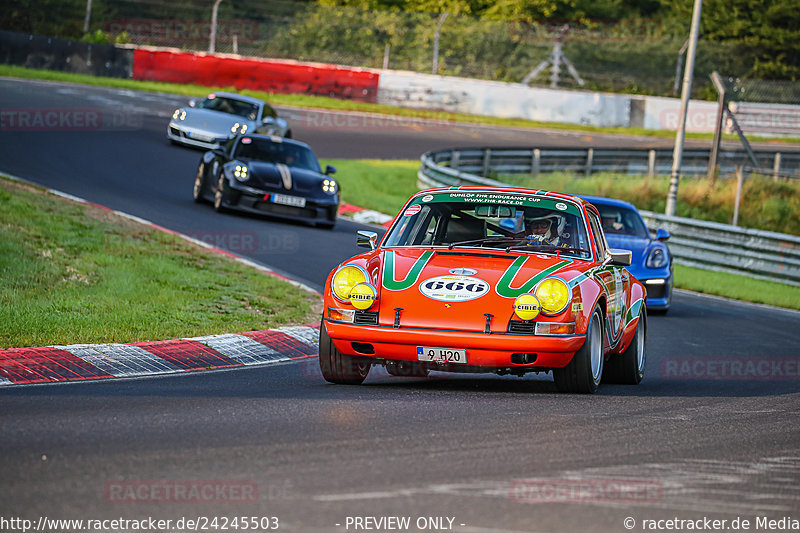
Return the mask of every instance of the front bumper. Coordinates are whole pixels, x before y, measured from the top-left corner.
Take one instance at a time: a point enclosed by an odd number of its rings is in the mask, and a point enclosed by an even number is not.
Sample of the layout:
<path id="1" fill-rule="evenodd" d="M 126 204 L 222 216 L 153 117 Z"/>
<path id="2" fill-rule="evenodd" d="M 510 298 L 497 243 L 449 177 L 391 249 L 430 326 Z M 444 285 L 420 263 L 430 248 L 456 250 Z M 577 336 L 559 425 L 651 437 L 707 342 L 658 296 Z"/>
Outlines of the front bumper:
<path id="1" fill-rule="evenodd" d="M 667 278 L 653 278 L 640 280 L 645 286 L 647 294 L 646 305 L 649 310 L 665 310 L 670 307 L 673 281 L 671 276 Z"/>
<path id="2" fill-rule="evenodd" d="M 268 198 L 271 193 L 248 188 L 233 187 L 225 207 L 255 214 L 274 216 L 287 219 L 301 221 L 314 221 L 332 224 L 336 221 L 339 205 L 337 194 L 327 199 L 322 200 L 299 195 L 306 199 L 304 207 L 289 206 L 272 202 Z"/>
<path id="3" fill-rule="evenodd" d="M 522 369 L 559 368 L 566 366 L 571 360 L 574 354 L 585 342 L 585 335 L 536 335 L 519 335 L 503 333 L 488 334 L 475 332 L 416 328 L 396 328 L 389 326 L 365 326 L 336 321 L 325 318 L 324 322 L 328 333 L 338 351 L 344 354 L 371 357 L 377 360 L 406 361 L 417 362 L 417 346 L 466 349 L 468 367 L 479 367 L 488 372 L 500 369 L 518 368 Z M 536 353 L 535 361 L 524 364 L 512 363 L 512 355 L 522 353 Z M 451 364 L 441 369 L 458 371 L 460 366 Z M 374 353 L 370 354 L 366 345 L 371 346 Z"/>

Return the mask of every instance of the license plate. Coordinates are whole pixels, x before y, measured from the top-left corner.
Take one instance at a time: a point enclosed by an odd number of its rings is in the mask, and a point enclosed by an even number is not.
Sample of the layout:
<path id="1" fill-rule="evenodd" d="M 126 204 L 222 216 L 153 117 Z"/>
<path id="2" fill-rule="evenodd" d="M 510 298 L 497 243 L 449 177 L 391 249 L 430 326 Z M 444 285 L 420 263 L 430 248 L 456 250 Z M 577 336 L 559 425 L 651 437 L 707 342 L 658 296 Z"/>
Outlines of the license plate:
<path id="1" fill-rule="evenodd" d="M 187 137 L 203 142 L 210 142 L 214 140 L 214 138 L 200 134 L 191 132 L 187 132 Z"/>
<path id="2" fill-rule="evenodd" d="M 301 197 L 279 194 L 272 194 L 272 202 L 274 203 L 291 206 L 298 207 L 305 207 L 306 203 L 306 198 Z"/>
<path id="3" fill-rule="evenodd" d="M 417 355 L 418 361 L 431 362 L 458 364 L 467 364 L 466 350 L 464 349 L 443 348 L 431 347 L 417 347 Z"/>

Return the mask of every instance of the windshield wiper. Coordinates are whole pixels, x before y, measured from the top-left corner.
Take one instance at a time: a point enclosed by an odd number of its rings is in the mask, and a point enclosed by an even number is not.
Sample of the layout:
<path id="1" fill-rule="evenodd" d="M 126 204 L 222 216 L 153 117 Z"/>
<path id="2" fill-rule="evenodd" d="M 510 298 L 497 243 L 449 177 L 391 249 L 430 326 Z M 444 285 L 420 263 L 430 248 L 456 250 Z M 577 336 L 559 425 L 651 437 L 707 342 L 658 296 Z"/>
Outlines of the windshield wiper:
<path id="1" fill-rule="evenodd" d="M 535 249 L 533 250 L 549 253 L 559 253 L 563 252 L 579 254 L 591 254 L 588 250 L 570 247 L 561 247 L 550 244 L 535 244 L 529 244 L 514 246 L 510 246 L 506 248 L 506 252 L 526 250 L 527 249 Z"/>
<path id="2" fill-rule="evenodd" d="M 466 246 L 478 244 L 487 244 L 511 242 L 515 242 L 525 240 L 525 237 L 499 236 L 492 236 L 479 239 L 455 242 L 448 245 L 448 249 L 452 249 L 456 246 Z"/>

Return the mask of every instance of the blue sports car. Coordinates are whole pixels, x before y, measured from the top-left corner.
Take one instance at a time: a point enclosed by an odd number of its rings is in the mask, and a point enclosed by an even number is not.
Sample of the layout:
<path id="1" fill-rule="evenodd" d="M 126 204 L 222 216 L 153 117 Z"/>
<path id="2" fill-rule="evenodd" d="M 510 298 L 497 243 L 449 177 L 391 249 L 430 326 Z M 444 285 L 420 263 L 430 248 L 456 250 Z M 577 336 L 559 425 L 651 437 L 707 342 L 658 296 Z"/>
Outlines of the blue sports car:
<path id="1" fill-rule="evenodd" d="M 580 195 L 586 200 L 596 206 L 601 216 L 604 233 L 611 248 L 631 250 L 633 254 L 631 266 L 627 267 L 630 273 L 645 285 L 647 293 L 646 307 L 650 311 L 666 313 L 670 307 L 673 287 L 673 263 L 671 254 L 665 242 L 670 238 L 669 232 L 663 229 L 658 229 L 654 238 L 651 236 L 644 221 L 633 204 L 615 199 Z"/>

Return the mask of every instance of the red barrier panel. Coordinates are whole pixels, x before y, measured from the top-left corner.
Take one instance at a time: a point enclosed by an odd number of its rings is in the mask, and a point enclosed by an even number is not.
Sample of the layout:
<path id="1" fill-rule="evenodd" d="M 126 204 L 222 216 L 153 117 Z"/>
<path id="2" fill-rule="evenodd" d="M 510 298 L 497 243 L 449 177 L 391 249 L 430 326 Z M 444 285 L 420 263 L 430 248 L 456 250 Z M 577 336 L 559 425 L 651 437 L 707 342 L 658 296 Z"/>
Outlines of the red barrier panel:
<path id="1" fill-rule="evenodd" d="M 282 93 L 299 93 L 329 96 L 371 102 L 376 102 L 379 77 L 378 73 L 365 70 L 344 68 L 331 65 L 302 63 L 287 61 L 250 59 L 146 49 L 136 49 L 134 53 L 133 78 L 139 80 L 147 80 L 222 87 L 233 86 L 240 90 L 245 89 Z"/>

